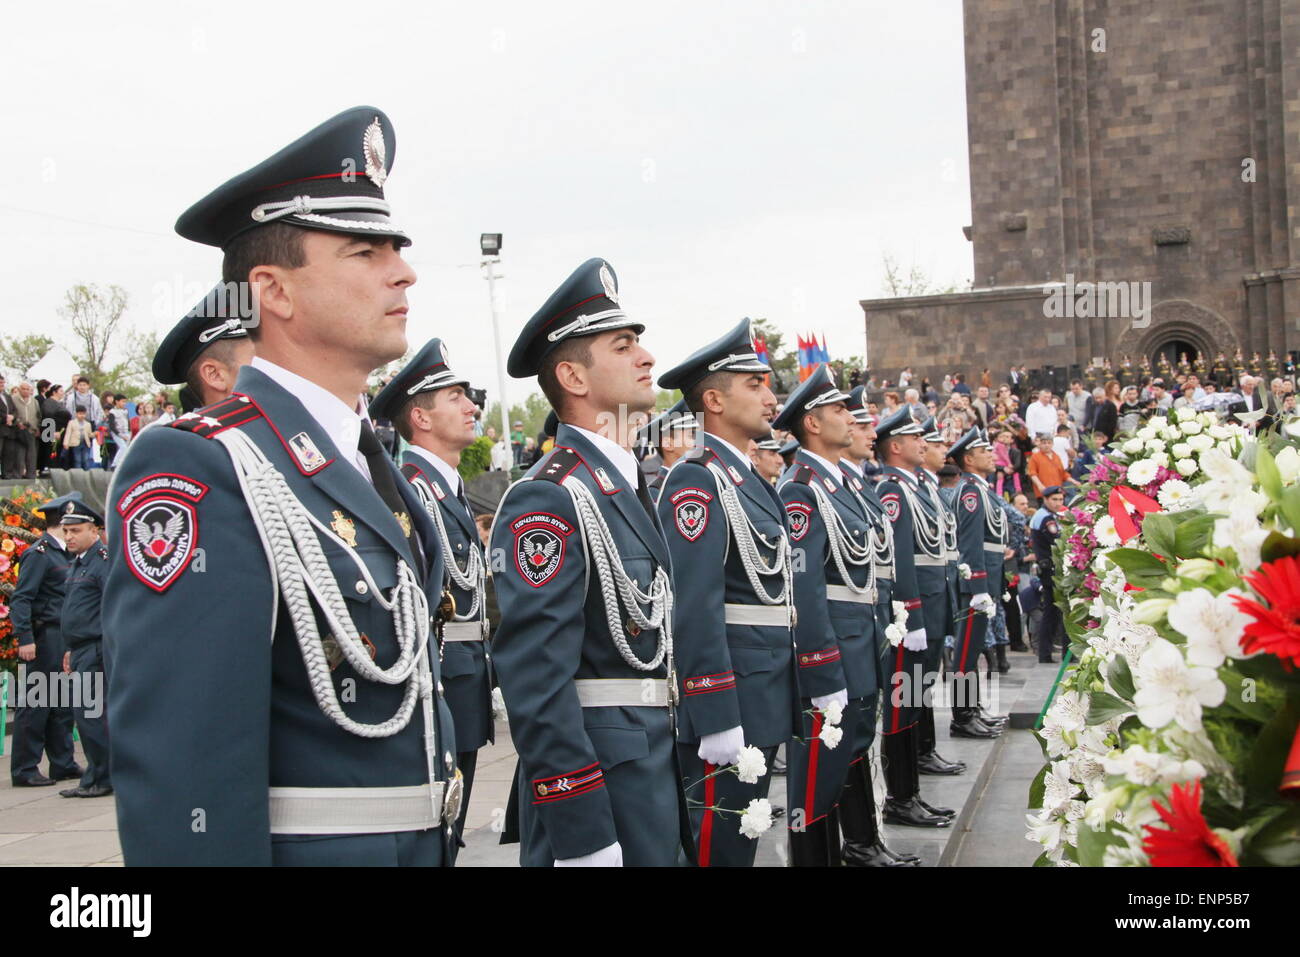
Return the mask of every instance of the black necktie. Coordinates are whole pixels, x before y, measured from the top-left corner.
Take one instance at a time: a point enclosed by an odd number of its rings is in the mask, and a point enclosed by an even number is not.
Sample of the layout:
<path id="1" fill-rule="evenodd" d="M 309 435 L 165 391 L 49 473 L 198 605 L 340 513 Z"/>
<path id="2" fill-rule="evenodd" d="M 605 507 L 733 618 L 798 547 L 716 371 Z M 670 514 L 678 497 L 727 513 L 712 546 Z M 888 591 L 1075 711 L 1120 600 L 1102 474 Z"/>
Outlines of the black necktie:
<path id="1" fill-rule="evenodd" d="M 653 523 L 655 519 L 655 506 L 653 501 L 649 495 L 644 474 L 638 467 L 637 497 Z"/>
<path id="2" fill-rule="evenodd" d="M 421 552 L 407 508 L 398 491 L 386 453 L 369 422 L 363 421 L 357 448 L 365 458 L 375 490 L 399 523 L 418 562 Z"/>

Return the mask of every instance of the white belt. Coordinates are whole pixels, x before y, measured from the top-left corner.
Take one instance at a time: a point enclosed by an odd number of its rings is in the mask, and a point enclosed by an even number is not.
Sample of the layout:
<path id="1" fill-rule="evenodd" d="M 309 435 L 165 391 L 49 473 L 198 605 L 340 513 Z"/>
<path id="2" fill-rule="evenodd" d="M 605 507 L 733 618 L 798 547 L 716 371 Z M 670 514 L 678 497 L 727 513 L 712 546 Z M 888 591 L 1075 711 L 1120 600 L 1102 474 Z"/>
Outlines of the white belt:
<path id="1" fill-rule="evenodd" d="M 792 623 L 792 605 L 753 605 L 726 603 L 724 607 L 724 623 L 739 625 L 790 627 Z"/>
<path id="2" fill-rule="evenodd" d="M 984 542 L 984 550 L 987 552 L 993 552 L 1000 555 L 1003 554 L 1007 546 L 999 543 L 994 543 Z"/>
<path id="3" fill-rule="evenodd" d="M 443 625 L 443 642 L 459 642 L 480 641 L 485 639 L 483 620 L 478 621 L 456 622 L 448 622 Z"/>
<path id="4" fill-rule="evenodd" d="M 826 589 L 827 599 L 832 600 L 868 604 L 874 604 L 876 600 L 876 588 L 871 588 L 862 593 L 858 593 L 844 585 L 828 585 Z"/>
<path id="5" fill-rule="evenodd" d="M 574 679 L 581 707 L 585 708 L 618 706 L 637 707 L 668 707 L 667 681 L 662 678 L 626 679 Z"/>
<path id="6" fill-rule="evenodd" d="M 442 821 L 444 782 L 414 786 L 338 788 L 274 787 L 269 789 L 270 830 L 272 834 L 359 834 L 425 830 L 441 827 Z"/>
<path id="7" fill-rule="evenodd" d="M 891 565 L 875 564 L 875 572 L 877 579 L 893 580 L 895 568 Z"/>
<path id="8" fill-rule="evenodd" d="M 947 565 L 947 557 L 934 557 L 927 555 L 916 555 L 915 560 L 915 566 L 940 567 Z"/>

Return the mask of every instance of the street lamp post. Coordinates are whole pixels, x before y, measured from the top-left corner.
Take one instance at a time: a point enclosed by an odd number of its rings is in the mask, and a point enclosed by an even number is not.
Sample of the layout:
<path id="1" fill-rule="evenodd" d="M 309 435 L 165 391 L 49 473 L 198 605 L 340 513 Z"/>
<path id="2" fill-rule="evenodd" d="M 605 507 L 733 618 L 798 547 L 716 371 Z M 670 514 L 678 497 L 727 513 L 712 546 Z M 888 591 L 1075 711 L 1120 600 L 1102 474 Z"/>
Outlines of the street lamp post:
<path id="1" fill-rule="evenodd" d="M 486 272 L 486 279 L 489 285 L 489 293 L 495 353 L 498 376 L 498 390 L 501 413 L 502 433 L 501 437 L 508 451 L 510 447 L 510 433 L 504 357 L 502 352 L 495 289 L 495 281 L 498 277 L 494 270 L 494 266 L 500 263 L 500 252 L 502 244 L 502 234 L 483 233 L 480 237 L 480 247 L 483 258 L 482 265 Z"/>

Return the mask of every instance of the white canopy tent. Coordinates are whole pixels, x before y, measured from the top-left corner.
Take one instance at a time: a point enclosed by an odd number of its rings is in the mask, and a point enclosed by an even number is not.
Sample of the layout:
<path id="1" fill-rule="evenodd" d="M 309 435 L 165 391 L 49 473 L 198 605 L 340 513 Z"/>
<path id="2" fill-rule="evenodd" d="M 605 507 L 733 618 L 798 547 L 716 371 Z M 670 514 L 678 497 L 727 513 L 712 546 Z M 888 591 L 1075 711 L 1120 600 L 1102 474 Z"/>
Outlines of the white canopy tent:
<path id="1" fill-rule="evenodd" d="M 55 345 L 36 363 L 26 373 L 26 378 L 34 383 L 42 378 L 54 383 L 69 387 L 73 379 L 80 371 L 78 364 L 64 347 Z"/>

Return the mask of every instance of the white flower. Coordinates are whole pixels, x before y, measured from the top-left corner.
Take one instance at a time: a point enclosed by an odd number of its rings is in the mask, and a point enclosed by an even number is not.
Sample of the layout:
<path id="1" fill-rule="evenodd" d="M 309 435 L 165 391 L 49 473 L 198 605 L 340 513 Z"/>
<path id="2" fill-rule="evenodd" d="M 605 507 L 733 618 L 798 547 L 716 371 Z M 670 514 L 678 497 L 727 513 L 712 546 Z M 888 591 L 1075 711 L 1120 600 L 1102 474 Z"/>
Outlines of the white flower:
<path id="1" fill-rule="evenodd" d="M 1142 439 L 1136 437 L 1127 440 L 1122 444 L 1121 449 L 1124 453 L 1132 455 L 1140 453 L 1144 447 L 1144 443 Z"/>
<path id="2" fill-rule="evenodd" d="M 752 746 L 746 746 L 741 751 L 735 765 L 736 772 L 741 783 L 752 784 L 757 783 L 766 773 L 766 765 L 763 753 L 759 748 Z"/>
<path id="3" fill-rule="evenodd" d="M 1177 427 L 1172 426 L 1161 430 L 1161 436 L 1168 442 L 1176 442 L 1181 438 L 1181 434 Z"/>
<path id="4" fill-rule="evenodd" d="M 1193 503 L 1192 491 L 1190 486 L 1185 482 L 1175 479 L 1170 479 L 1163 484 L 1158 492 L 1157 497 L 1159 503 L 1166 511 L 1177 511 L 1187 507 Z M 1180 472 L 1185 463 L 1180 460 L 1178 467 Z M 1194 460 L 1191 464 L 1194 470 L 1196 466 Z"/>
<path id="5" fill-rule="evenodd" d="M 1300 418 L 1293 418 L 1284 425 L 1283 427 L 1287 434 L 1296 438 L 1300 438 Z"/>
<path id="6" fill-rule="evenodd" d="M 1147 425 L 1152 428 L 1158 430 L 1163 430 L 1169 426 L 1169 421 L 1167 417 L 1163 416 L 1154 416 L 1148 421 Z"/>
<path id="7" fill-rule="evenodd" d="M 1171 626 L 1187 637 L 1186 657 L 1189 664 L 1217 668 L 1229 657 L 1241 657 L 1240 637 L 1251 618 L 1238 610 L 1232 601 L 1234 595 L 1240 596 L 1241 592 L 1233 589 L 1216 596 L 1207 589 L 1199 588 L 1179 595 L 1178 601 L 1169 609 L 1168 619 Z"/>
<path id="8" fill-rule="evenodd" d="M 491 700 L 492 713 L 495 720 L 504 720 L 508 717 L 505 702 L 500 688 L 498 687 L 492 689 Z"/>
<path id="9" fill-rule="evenodd" d="M 1180 459 L 1184 459 L 1192 455 L 1193 451 L 1190 445 L 1185 442 L 1178 442 L 1171 447 L 1171 451 L 1175 458 Z"/>
<path id="10" fill-rule="evenodd" d="M 843 712 L 843 704 L 837 700 L 830 700 L 821 710 L 827 724 L 837 726 L 841 724 Z"/>
<path id="11" fill-rule="evenodd" d="M 1149 425 L 1140 429 L 1135 433 L 1136 437 L 1144 442 L 1155 437 L 1158 431 L 1153 427 Z"/>
<path id="12" fill-rule="evenodd" d="M 1155 479 L 1158 467 L 1157 463 L 1149 459 L 1136 462 L 1128 468 L 1126 479 L 1127 484 L 1137 487 L 1143 487 L 1149 484 Z"/>
<path id="13" fill-rule="evenodd" d="M 1289 485 L 1295 483 L 1300 476 L 1300 452 L 1293 446 L 1287 445 L 1276 457 L 1275 462 L 1284 484 Z"/>
<path id="14" fill-rule="evenodd" d="M 1009 591 L 1002 593 L 1001 600 L 1003 602 L 1009 602 L 1011 597 Z"/>
<path id="15" fill-rule="evenodd" d="M 829 749 L 833 749 L 839 744 L 843 734 L 843 730 L 839 726 L 828 724 L 824 724 L 818 736 L 822 743 Z"/>
<path id="16" fill-rule="evenodd" d="M 1201 729 L 1202 706 L 1216 707 L 1223 702 L 1227 690 L 1213 669 L 1201 666 L 1188 666 L 1179 648 L 1166 640 L 1158 638 L 1151 642 L 1138 663 L 1134 675 L 1137 688 L 1134 701 L 1139 719 L 1148 728 L 1159 729 L 1174 721 L 1185 730 L 1194 731 Z"/>
<path id="17" fill-rule="evenodd" d="M 1183 435 L 1188 436 L 1193 436 L 1202 432 L 1203 428 L 1201 422 L 1195 419 L 1191 419 L 1180 423 L 1179 427 Z"/>
<path id="18" fill-rule="evenodd" d="M 1121 538 L 1116 530 L 1113 518 L 1107 514 L 1097 519 L 1093 527 L 1094 534 L 1099 545 L 1103 547 L 1114 547 L 1121 544 Z"/>
<path id="19" fill-rule="evenodd" d="M 1227 456 L 1232 456 L 1234 453 L 1234 449 L 1231 441 L 1223 441 L 1223 442 L 1218 443 L 1217 449 L 1223 454 Z"/>
<path id="20" fill-rule="evenodd" d="M 1076 691 L 1063 691 L 1056 696 L 1047 714 L 1064 730 L 1075 732 L 1082 731 L 1086 726 L 1086 719 L 1089 708 L 1089 702 L 1083 695 Z"/>
<path id="21" fill-rule="evenodd" d="M 1269 500 L 1263 493 L 1255 491 L 1247 485 L 1235 484 L 1229 481 L 1210 481 L 1196 487 L 1196 495 L 1209 512 L 1228 514 L 1236 507 L 1244 511 L 1249 510 L 1257 515 L 1267 507 Z"/>
<path id="22" fill-rule="evenodd" d="M 1122 785 L 1096 793 L 1085 806 L 1084 823 L 1095 830 L 1101 830 L 1108 824 L 1115 822 L 1119 818 L 1121 804 L 1126 801 L 1129 791 L 1127 786 Z"/>
<path id="23" fill-rule="evenodd" d="M 959 563 L 957 567 L 960 577 L 964 580 L 970 580 L 972 573 L 971 567 L 966 563 Z"/>
<path id="24" fill-rule="evenodd" d="M 1044 811 L 1038 814 L 1026 814 L 1026 821 L 1028 829 L 1027 839 L 1041 845 L 1047 852 L 1055 852 L 1060 848 L 1064 834 L 1064 822 Z"/>
<path id="25" fill-rule="evenodd" d="M 1165 451 L 1166 446 L 1165 442 L 1159 439 L 1150 439 L 1145 444 L 1146 449 L 1150 452 L 1156 453 Z"/>
<path id="26" fill-rule="evenodd" d="M 1168 468 L 1169 464 L 1169 454 L 1165 452 L 1157 452 L 1150 456 L 1149 460 L 1158 466 L 1164 468 Z"/>
<path id="27" fill-rule="evenodd" d="M 1204 453 L 1213 448 L 1215 444 L 1214 440 L 1207 435 L 1202 434 L 1189 438 L 1186 444 L 1194 451 L 1198 453 Z"/>
<path id="28" fill-rule="evenodd" d="M 1218 547 L 1231 547 L 1235 552 L 1243 570 L 1253 570 L 1259 567 L 1261 560 L 1261 545 L 1270 532 L 1260 524 L 1253 502 L 1237 500 L 1230 505 L 1228 517 L 1216 520 L 1214 525 L 1213 544 Z"/>
<path id="29" fill-rule="evenodd" d="M 1116 751 L 1101 760 L 1106 773 L 1120 776 L 1130 783 L 1145 787 L 1167 787 L 1173 784 L 1201 778 L 1205 776 L 1205 769 L 1199 762 L 1192 760 L 1183 761 L 1169 754 L 1149 751 L 1140 745 L 1133 745 L 1123 751 Z"/>
<path id="30" fill-rule="evenodd" d="M 1198 471 L 1198 464 L 1193 458 L 1185 458 L 1179 460 L 1175 465 L 1176 471 L 1185 477 L 1190 477 Z"/>
<path id="31" fill-rule="evenodd" d="M 1231 437 L 1232 433 L 1222 425 L 1216 424 L 1209 426 L 1206 431 L 1210 437 L 1216 441 L 1226 440 Z"/>
<path id="32" fill-rule="evenodd" d="M 740 820 L 740 832 L 749 839 L 756 839 L 772 827 L 772 807 L 769 801 L 765 799 L 755 799 L 750 801 Z"/>
<path id="33" fill-rule="evenodd" d="M 1085 794 L 1090 798 L 1095 797 L 1105 783 L 1106 773 L 1099 755 L 1080 749 L 1073 752 L 1068 759 L 1070 778 L 1082 784 Z"/>
<path id="34" fill-rule="evenodd" d="M 892 621 L 905 621 L 907 617 L 907 608 L 905 603 L 898 601 L 891 601 Z"/>
<path id="35" fill-rule="evenodd" d="M 900 644 L 906 635 L 907 631 L 906 627 L 901 621 L 895 621 L 886 626 L 885 635 L 891 646 L 896 647 Z"/>
<path id="36" fill-rule="evenodd" d="M 1065 813 L 1069 807 L 1070 801 L 1076 797 L 1080 787 L 1070 780 L 1068 761 L 1059 761 L 1049 765 L 1049 770 L 1044 779 L 1043 812 Z"/>

